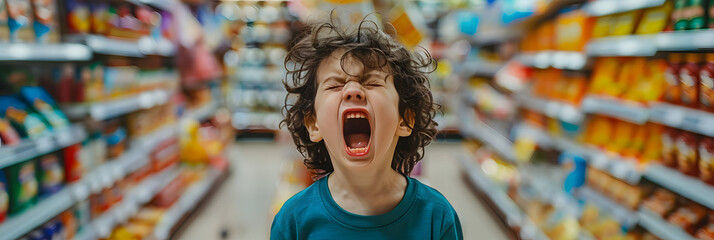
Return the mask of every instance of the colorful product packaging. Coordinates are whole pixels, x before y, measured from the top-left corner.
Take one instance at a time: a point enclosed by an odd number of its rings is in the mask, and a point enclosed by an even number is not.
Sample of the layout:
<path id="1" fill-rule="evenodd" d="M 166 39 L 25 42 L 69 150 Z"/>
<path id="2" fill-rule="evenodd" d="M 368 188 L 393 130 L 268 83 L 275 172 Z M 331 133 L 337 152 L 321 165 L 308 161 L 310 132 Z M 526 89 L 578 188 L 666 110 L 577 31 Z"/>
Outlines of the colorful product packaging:
<path id="1" fill-rule="evenodd" d="M 701 180 L 707 183 L 714 185 L 714 139 L 706 137 L 701 140 L 699 148 L 699 176 Z"/>
<path id="2" fill-rule="evenodd" d="M 636 34 L 654 34 L 664 31 L 669 21 L 669 17 L 673 7 L 671 1 L 668 1 L 660 6 L 647 9 L 644 13 L 641 20 L 637 27 Z"/>
<path id="3" fill-rule="evenodd" d="M 11 123 L 5 119 L 1 118 L 0 119 L 0 142 L 2 142 L 2 145 L 12 145 L 16 144 L 20 142 L 20 136 L 11 125 Z"/>
<path id="4" fill-rule="evenodd" d="M 667 218 L 667 221 L 672 224 L 680 227 L 690 234 L 694 233 L 695 229 L 705 218 L 707 214 L 707 210 L 703 207 L 693 203 L 688 203 L 681 206 Z"/>
<path id="5" fill-rule="evenodd" d="M 682 54 L 676 53 L 672 53 L 667 56 L 669 61 L 665 73 L 665 79 L 667 84 L 667 88 L 663 97 L 664 101 L 672 103 L 680 103 L 682 96 L 680 82 L 680 73 L 683 66 L 683 58 Z"/>
<path id="6" fill-rule="evenodd" d="M 10 32 L 8 24 L 8 16 L 7 7 L 5 3 L 5 0 L 0 0 L 0 43 L 9 42 L 10 40 Z"/>
<path id="7" fill-rule="evenodd" d="M 611 36 L 623 36 L 632 34 L 634 32 L 640 17 L 641 13 L 640 11 L 632 11 L 618 14 L 614 23 L 614 26 L 611 31 Z"/>
<path id="8" fill-rule="evenodd" d="M 662 148 L 662 153 L 661 160 L 664 165 L 672 167 L 677 167 L 677 161 L 678 155 L 677 143 L 678 133 L 676 129 L 666 128 L 661 136 Z"/>
<path id="9" fill-rule="evenodd" d="M 17 98 L 9 96 L 0 96 L 0 118 L 8 119 L 14 129 L 24 138 L 36 139 L 49 133 L 48 128 L 38 115 Z"/>
<path id="10" fill-rule="evenodd" d="M 705 64 L 701 66 L 699 76 L 700 84 L 699 91 L 700 89 L 699 97 L 701 106 L 709 110 L 714 110 L 714 53 L 707 53 L 705 56 L 706 60 Z M 711 17 L 714 18 L 714 16 Z"/>
<path id="11" fill-rule="evenodd" d="M 556 49 L 566 51 L 582 51 L 585 45 L 589 40 L 593 32 L 593 27 L 595 20 L 582 10 L 576 10 L 571 12 L 561 14 L 556 18 L 555 37 Z"/>
<path id="12" fill-rule="evenodd" d="M 677 164 L 677 168 L 683 173 L 692 176 L 698 176 L 698 159 L 699 161 L 698 150 L 699 150 L 698 145 L 699 140 L 698 136 L 692 133 L 688 132 L 681 132 L 677 139 L 676 146 L 678 151 Z"/>
<path id="13" fill-rule="evenodd" d="M 674 10 L 672 15 L 672 19 L 674 28 L 674 30 L 686 30 L 688 25 L 688 20 L 685 16 L 686 9 L 688 5 L 688 0 L 675 0 L 674 3 Z"/>
<path id="14" fill-rule="evenodd" d="M 0 223 L 4 222 L 6 218 L 9 208 L 9 196 L 8 183 L 7 179 L 2 171 L 0 171 Z"/>
<path id="15" fill-rule="evenodd" d="M 710 240 L 714 239 L 714 211 L 710 210 L 708 214 L 708 223 L 699 229 L 694 235 L 695 238 L 700 239 L 706 240 Z"/>
<path id="16" fill-rule="evenodd" d="M 72 210 L 68 210 L 59 215 L 58 219 L 63 227 L 64 231 L 64 235 L 62 239 L 74 239 L 79 227 L 78 220 L 76 216 L 73 212 Z"/>
<path id="17" fill-rule="evenodd" d="M 9 33 L 11 42 L 34 42 L 35 38 L 33 30 L 31 26 L 33 22 L 31 8 L 29 0 L 5 0 L 7 8 L 8 15 L 8 19 Z"/>
<path id="18" fill-rule="evenodd" d="M 697 107 L 699 102 L 699 64 L 702 60 L 700 54 L 693 53 L 689 53 L 685 55 L 686 60 L 685 64 L 681 67 L 679 78 L 682 91 L 682 95 L 681 100 L 682 104 L 692 107 Z"/>
<path id="19" fill-rule="evenodd" d="M 51 195 L 57 192 L 62 189 L 64 180 L 65 179 L 64 170 L 62 167 L 61 162 L 57 155 L 53 153 L 41 157 L 36 160 L 37 165 L 36 170 L 37 179 L 39 183 L 39 193 L 41 197 L 46 197 Z"/>
<path id="20" fill-rule="evenodd" d="M 105 134 L 107 154 L 107 158 L 111 159 L 118 157 L 122 155 L 126 148 L 127 140 L 127 132 L 125 128 L 119 124 L 118 120 L 113 120 L 108 123 L 106 129 Z"/>
<path id="21" fill-rule="evenodd" d="M 59 23 L 57 15 L 58 14 L 55 0 L 31 0 L 33 5 L 34 13 L 34 19 L 33 26 L 37 42 L 44 43 L 56 43 L 60 42 L 60 32 L 58 24 Z"/>
<path id="22" fill-rule="evenodd" d="M 64 170 L 65 181 L 69 183 L 74 182 L 80 180 L 84 172 L 84 170 L 82 166 L 82 162 L 80 160 L 81 144 L 75 144 L 65 148 L 62 152 L 62 155 Z"/>
<path id="23" fill-rule="evenodd" d="M 708 0 L 688 0 L 688 4 L 686 9 L 684 12 L 683 17 L 687 19 L 688 21 L 687 29 L 699 29 L 707 27 L 706 16 L 706 12 L 705 5 Z"/>
<path id="24" fill-rule="evenodd" d="M 659 188 L 654 191 L 653 194 L 642 203 L 643 207 L 663 217 L 667 216 L 674 208 L 676 204 L 676 195 L 669 191 L 664 189 Z"/>
<path id="25" fill-rule="evenodd" d="M 91 14 L 90 18 L 91 24 L 91 33 L 96 34 L 105 34 L 108 30 L 108 21 L 110 20 L 109 15 L 109 5 L 107 2 L 99 1 L 90 1 L 90 8 Z"/>
<path id="26" fill-rule="evenodd" d="M 90 7 L 89 3 L 84 0 L 65 0 L 66 7 L 67 11 L 67 24 L 68 32 L 74 34 L 85 34 L 90 32 L 91 19 L 90 18 Z"/>
<path id="27" fill-rule="evenodd" d="M 20 92 L 23 99 L 28 104 L 38 113 L 41 115 L 48 125 L 55 129 L 59 129 L 64 128 L 69 126 L 69 122 L 67 118 L 47 92 L 43 88 L 37 87 L 22 87 Z"/>
<path id="28" fill-rule="evenodd" d="M 38 191 L 38 183 L 35 174 L 35 166 L 34 161 L 30 160 L 25 162 L 16 164 L 5 169 L 5 173 L 8 180 L 8 185 L 10 200 L 9 214 L 15 214 L 23 211 L 31 206 L 35 204 Z"/>
<path id="29" fill-rule="evenodd" d="M 596 19 L 593 29 L 593 38 L 598 38 L 605 37 L 609 36 L 611 31 L 611 27 L 614 26 L 617 19 L 615 15 L 604 15 L 606 16 L 601 16 Z"/>

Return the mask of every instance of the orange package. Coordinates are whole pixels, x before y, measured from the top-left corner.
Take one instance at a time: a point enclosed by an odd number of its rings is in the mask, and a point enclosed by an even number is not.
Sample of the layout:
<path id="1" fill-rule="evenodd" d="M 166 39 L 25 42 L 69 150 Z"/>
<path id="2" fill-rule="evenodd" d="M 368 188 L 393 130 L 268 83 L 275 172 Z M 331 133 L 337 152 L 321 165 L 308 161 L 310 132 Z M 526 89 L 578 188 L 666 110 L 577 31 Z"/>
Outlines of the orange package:
<path id="1" fill-rule="evenodd" d="M 622 154 L 630 144 L 635 134 L 638 125 L 629 122 L 618 120 L 614 120 L 614 131 L 613 139 L 609 139 L 607 142 L 606 149 L 610 151 Z"/>
<path id="2" fill-rule="evenodd" d="M 664 101 L 672 103 L 679 103 L 681 99 L 681 88 L 679 79 L 681 70 L 683 65 L 683 58 L 682 54 L 676 53 L 672 53 L 668 55 L 668 62 L 664 77 L 667 85 L 663 98 Z"/>
<path id="3" fill-rule="evenodd" d="M 614 131 L 614 125 L 613 120 L 607 117 L 601 116 L 596 115 L 589 121 L 586 128 L 584 140 L 585 142 L 596 146 L 603 147 L 610 141 Z"/>
<path id="4" fill-rule="evenodd" d="M 634 127 L 632 138 L 629 143 L 622 152 L 621 154 L 626 157 L 630 157 L 640 159 L 641 155 L 643 152 L 647 139 L 647 133 L 649 130 L 649 125 L 640 125 L 632 124 L 633 129 Z"/>
<path id="5" fill-rule="evenodd" d="M 707 209 L 694 203 L 684 204 L 684 205 L 680 207 L 667 218 L 667 221 L 672 224 L 680 227 L 691 234 L 696 230 L 695 227 L 701 223 L 705 218 L 707 211 Z"/>
<path id="6" fill-rule="evenodd" d="M 676 145 L 678 152 L 677 163 L 677 167 L 679 171 L 685 174 L 692 176 L 698 176 L 698 165 L 699 155 L 698 153 L 699 137 L 695 134 L 688 132 L 681 132 L 677 139 Z"/>
<path id="7" fill-rule="evenodd" d="M 606 57 L 597 59 L 594 65 L 592 77 L 592 80 L 588 89 L 589 92 L 593 94 L 605 94 L 607 91 L 607 89 L 612 87 L 612 83 L 617 76 L 617 74 L 620 68 L 620 61 L 618 58 L 610 57 Z"/>
<path id="8" fill-rule="evenodd" d="M 689 53 L 685 55 L 685 64 L 681 67 L 679 78 L 680 84 L 682 91 L 682 95 L 681 100 L 682 104 L 692 107 L 697 107 L 699 102 L 699 64 L 702 60 L 702 55 L 695 53 Z"/>
<path id="9" fill-rule="evenodd" d="M 663 145 L 662 142 L 662 135 L 664 132 L 664 127 L 661 125 L 649 122 L 645 124 L 646 133 L 645 144 L 643 148 L 642 157 L 638 159 L 640 159 L 642 163 L 647 163 L 651 161 L 658 161 L 661 157 Z"/>
<path id="10" fill-rule="evenodd" d="M 666 128 L 663 132 L 661 140 L 662 145 L 661 158 L 662 163 L 667 166 L 675 168 L 677 164 L 678 150 L 676 144 L 679 133 L 677 130 L 670 128 Z"/>
<path id="11" fill-rule="evenodd" d="M 555 21 L 555 29 L 556 34 L 555 41 L 557 50 L 570 51 L 582 51 L 592 35 L 595 18 L 591 17 L 583 10 L 576 10 L 571 12 L 560 14 Z"/>
<path id="12" fill-rule="evenodd" d="M 669 191 L 661 188 L 654 191 L 653 194 L 644 201 L 643 200 L 642 206 L 647 209 L 662 217 L 666 216 L 670 212 L 673 210 L 676 204 L 676 195 Z"/>
<path id="13" fill-rule="evenodd" d="M 640 11 L 631 11 L 623 13 L 617 15 L 614 26 L 611 31 L 611 36 L 623 36 L 632 34 L 634 32 L 640 17 L 641 13 Z"/>
<path id="14" fill-rule="evenodd" d="M 578 73 L 571 73 L 569 77 L 565 79 L 567 82 L 567 86 L 565 91 L 563 94 L 563 100 L 571 104 L 576 106 L 580 104 L 580 102 L 584 95 L 586 90 L 587 83 L 587 79 L 585 75 Z"/>
<path id="15" fill-rule="evenodd" d="M 699 148 L 699 173 L 700 179 L 706 183 L 714 185 L 714 139 L 708 137 L 704 137 L 700 143 Z"/>

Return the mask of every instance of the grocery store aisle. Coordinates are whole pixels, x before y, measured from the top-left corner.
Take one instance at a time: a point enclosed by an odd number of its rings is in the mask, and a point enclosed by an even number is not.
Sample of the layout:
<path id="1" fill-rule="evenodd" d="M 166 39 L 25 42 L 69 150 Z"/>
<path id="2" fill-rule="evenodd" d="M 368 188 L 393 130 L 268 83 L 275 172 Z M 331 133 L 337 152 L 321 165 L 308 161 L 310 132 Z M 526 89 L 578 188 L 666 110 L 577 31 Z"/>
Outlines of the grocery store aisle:
<path id="1" fill-rule="evenodd" d="M 187 227 L 179 239 L 221 239 L 221 229 L 228 229 L 227 239 L 268 239 L 271 220 L 270 212 L 270 205 L 275 191 L 275 187 L 280 175 L 278 170 L 281 162 L 286 160 L 284 147 L 274 143 L 262 143 L 240 142 L 234 144 L 231 150 L 233 173 Z M 507 235 L 503 232 L 496 221 L 468 187 L 462 178 L 460 165 L 454 156 L 461 151 L 461 143 L 436 143 L 427 148 L 424 166 L 426 183 L 434 187 L 447 197 L 458 213 L 462 223 L 465 239 L 507 239 Z"/>

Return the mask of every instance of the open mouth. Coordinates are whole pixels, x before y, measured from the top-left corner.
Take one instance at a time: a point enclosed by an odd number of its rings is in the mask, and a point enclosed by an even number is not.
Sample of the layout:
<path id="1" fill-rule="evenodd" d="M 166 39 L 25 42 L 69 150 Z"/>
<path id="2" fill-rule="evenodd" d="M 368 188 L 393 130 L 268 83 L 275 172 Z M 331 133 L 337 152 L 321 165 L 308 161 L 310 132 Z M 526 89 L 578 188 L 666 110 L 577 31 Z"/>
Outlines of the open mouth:
<path id="1" fill-rule="evenodd" d="M 360 110 L 358 111 L 345 111 L 343 118 L 343 134 L 347 152 L 350 156 L 362 156 L 367 154 L 369 150 L 371 135 L 371 127 L 369 121 L 369 114 L 365 111 Z"/>

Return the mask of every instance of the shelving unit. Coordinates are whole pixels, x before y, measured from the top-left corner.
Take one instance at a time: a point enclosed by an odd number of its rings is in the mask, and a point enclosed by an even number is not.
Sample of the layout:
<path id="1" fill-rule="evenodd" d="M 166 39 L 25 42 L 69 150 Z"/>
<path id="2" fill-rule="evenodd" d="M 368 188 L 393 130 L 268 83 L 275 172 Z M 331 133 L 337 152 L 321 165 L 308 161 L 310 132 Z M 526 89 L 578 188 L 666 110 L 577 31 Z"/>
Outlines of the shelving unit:
<path id="1" fill-rule="evenodd" d="M 596 205 L 601 209 L 610 214 L 619 222 L 624 226 L 626 226 L 628 229 L 635 226 L 638 223 L 639 219 L 636 211 L 633 211 L 615 202 L 598 192 L 588 187 L 584 187 L 579 190 L 579 195 L 583 197 L 587 201 L 592 203 Z"/>
<path id="2" fill-rule="evenodd" d="M 184 117 L 196 120 L 200 122 L 210 118 L 215 112 L 218 108 L 218 103 L 214 101 L 213 101 L 209 103 L 196 109 L 191 110 L 186 112 Z"/>
<path id="3" fill-rule="evenodd" d="M 574 124 L 580 124 L 585 117 L 585 114 L 577 107 L 570 104 L 526 95 L 522 94 L 518 94 L 514 96 L 518 101 L 520 105 L 533 111 L 542 113 L 549 117 L 559 119 L 566 122 Z"/>
<path id="4" fill-rule="evenodd" d="M 627 35 L 629 36 L 606 37 L 593 39 L 586 45 L 586 55 L 594 57 L 617 56 L 639 56 L 644 57 L 653 56 L 658 52 L 657 41 L 657 35 Z M 610 2 L 608 1 L 597 1 L 593 3 L 602 2 Z M 619 1 L 616 3 L 625 2 L 629 2 L 627 1 Z"/>
<path id="5" fill-rule="evenodd" d="M 634 10 L 660 6 L 665 3 L 665 0 L 631 0 L 627 1 L 607 0 L 598 0 L 594 1 L 591 1 L 586 4 L 584 8 L 589 15 L 594 16 L 601 16 L 608 15 L 630 11 Z"/>
<path id="6" fill-rule="evenodd" d="M 71 145 L 82 142 L 86 137 L 86 133 L 83 127 L 79 124 L 75 124 L 63 129 L 54 129 L 49 135 L 34 139 L 25 139 L 16 145 L 12 145 L 2 146 L 0 149 L 0 169 L 20 162 L 62 149 Z"/>
<path id="7" fill-rule="evenodd" d="M 644 177 L 662 186 L 667 189 L 676 193 L 682 196 L 705 206 L 710 209 L 714 209 L 714 187 L 707 185 L 697 178 L 687 176 L 675 170 L 656 164 L 652 164 L 646 168 Z"/>
<path id="8" fill-rule="evenodd" d="M 506 194 L 505 192 L 497 188 L 495 184 L 486 176 L 481 171 L 479 167 L 469 157 L 464 154 L 459 159 L 470 181 L 481 190 L 481 192 L 485 193 L 488 197 L 506 217 L 506 221 L 510 227 L 520 227 L 520 234 L 522 238 L 527 239 L 545 240 L 549 239 L 528 217 Z"/>
<path id="9" fill-rule="evenodd" d="M 714 38 L 714 29 L 707 29 L 703 30 L 696 30 L 680 31 L 660 33 L 658 34 L 656 39 L 658 48 L 661 51 L 695 51 L 714 48 L 714 41 L 710 41 Z"/>
<path id="10" fill-rule="evenodd" d="M 674 105 L 666 103 L 657 103 L 651 105 L 651 120 L 654 122 L 660 123 L 668 126 L 685 130 L 709 136 L 714 138 L 714 114 L 712 113 Z"/>
<path id="11" fill-rule="evenodd" d="M 143 109 L 147 109 L 158 105 L 162 105 L 168 102 L 169 98 L 172 94 L 169 90 L 152 90 L 137 94 L 123 97 L 121 98 L 91 103 L 77 104 L 73 104 L 62 106 L 63 112 L 70 118 L 76 119 L 88 116 L 97 121 L 100 121 L 132 112 Z"/>
<path id="12" fill-rule="evenodd" d="M 506 137 L 500 134 L 500 133 L 479 120 L 476 119 L 473 113 L 473 110 L 466 107 L 464 103 L 460 103 L 461 106 L 459 110 L 460 127 L 459 128 L 462 134 L 466 138 L 475 139 L 486 144 L 497 152 L 502 157 L 506 160 L 512 163 L 517 163 L 516 157 L 513 150 L 513 143 Z"/>
<path id="13" fill-rule="evenodd" d="M 685 232 L 681 229 L 675 226 L 670 224 L 666 221 L 654 213 L 646 209 L 642 208 L 636 213 L 639 219 L 640 225 L 658 237 L 662 239 L 691 240 L 695 240 L 692 236 Z"/>
<path id="14" fill-rule="evenodd" d="M 200 181 L 191 185 L 181 197 L 177 201 L 174 205 L 170 207 L 154 229 L 153 236 L 157 239 L 169 239 L 172 235 L 173 231 L 181 221 L 187 215 L 197 206 L 202 199 L 205 199 L 212 189 L 220 182 L 220 178 L 228 173 L 225 172 L 221 172 L 217 170 L 211 170 L 207 176 L 206 176 Z"/>
<path id="15" fill-rule="evenodd" d="M 631 122 L 637 124 L 644 124 L 649 118 L 649 109 L 645 106 L 632 102 L 627 102 L 611 98 L 592 95 L 588 95 L 583 99 L 581 107 L 582 111 L 589 113 L 593 113 L 605 115 Z"/>
<path id="16" fill-rule="evenodd" d="M 24 212 L 16 216 L 12 216 L 0 225 L 0 240 L 10 240 L 17 239 L 23 235 L 48 221 L 72 206 L 75 202 L 69 189 L 66 188 L 45 199 L 40 200 L 36 205 Z"/>
<path id="17" fill-rule="evenodd" d="M 545 69 L 551 67 L 559 69 L 574 70 L 580 70 L 585 68 L 588 63 L 588 59 L 586 55 L 580 52 L 560 51 L 543 51 L 539 52 L 532 52 L 520 54 L 514 58 L 524 65 L 541 69 Z"/>
<path id="18" fill-rule="evenodd" d="M 70 43 L 44 44 L 29 43 L 0 43 L 0 61 L 89 61 L 92 57 L 92 50 L 85 45 Z"/>
<path id="19" fill-rule="evenodd" d="M 505 63 L 494 62 L 482 61 L 467 61 L 462 67 L 462 71 L 461 75 L 466 77 L 475 76 L 484 76 L 491 77 L 495 76 L 497 72 L 505 66 Z"/>

